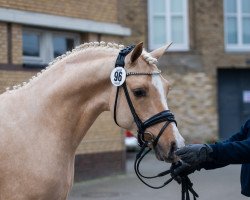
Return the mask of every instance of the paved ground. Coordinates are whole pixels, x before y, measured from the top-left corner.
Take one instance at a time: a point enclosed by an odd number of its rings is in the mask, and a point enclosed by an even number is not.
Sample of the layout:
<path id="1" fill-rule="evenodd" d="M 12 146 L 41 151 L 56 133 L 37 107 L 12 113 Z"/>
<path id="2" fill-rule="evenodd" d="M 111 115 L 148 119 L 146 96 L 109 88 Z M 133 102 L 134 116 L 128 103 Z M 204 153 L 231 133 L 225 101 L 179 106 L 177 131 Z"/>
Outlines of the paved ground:
<path id="1" fill-rule="evenodd" d="M 177 183 L 172 183 L 163 189 L 157 190 L 150 189 L 144 185 L 138 180 L 133 171 L 133 165 L 134 155 L 129 153 L 127 164 L 127 171 L 126 175 L 121 175 L 89 181 L 75 184 L 70 195 L 69 200 L 145 200 L 181 200 L 180 187 Z M 200 196 L 199 200 L 245 200 L 249 199 L 240 194 L 240 165 L 233 165 L 220 169 L 209 171 L 203 170 L 194 174 L 190 177 L 194 184 L 194 187 Z M 150 155 L 142 165 L 143 171 L 146 173 L 151 173 L 163 170 L 169 167 L 164 163 L 159 162 L 155 159 L 154 155 Z"/>

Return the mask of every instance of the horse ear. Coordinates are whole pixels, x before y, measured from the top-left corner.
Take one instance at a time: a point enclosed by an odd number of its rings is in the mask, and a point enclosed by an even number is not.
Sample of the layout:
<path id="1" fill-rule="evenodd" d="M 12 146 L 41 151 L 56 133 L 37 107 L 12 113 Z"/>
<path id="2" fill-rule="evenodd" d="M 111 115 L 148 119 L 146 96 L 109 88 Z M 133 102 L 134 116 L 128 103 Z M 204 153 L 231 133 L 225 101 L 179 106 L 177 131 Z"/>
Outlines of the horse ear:
<path id="1" fill-rule="evenodd" d="M 150 53 L 152 57 L 157 58 L 155 59 L 159 59 L 167 50 L 170 46 L 171 46 L 172 42 L 171 43 L 165 46 L 159 48 L 155 50 Z"/>
<path id="2" fill-rule="evenodd" d="M 133 50 L 131 54 L 130 60 L 132 64 L 134 62 L 140 57 L 141 53 L 142 55 L 143 47 L 143 42 L 141 42 L 137 44 Z"/>

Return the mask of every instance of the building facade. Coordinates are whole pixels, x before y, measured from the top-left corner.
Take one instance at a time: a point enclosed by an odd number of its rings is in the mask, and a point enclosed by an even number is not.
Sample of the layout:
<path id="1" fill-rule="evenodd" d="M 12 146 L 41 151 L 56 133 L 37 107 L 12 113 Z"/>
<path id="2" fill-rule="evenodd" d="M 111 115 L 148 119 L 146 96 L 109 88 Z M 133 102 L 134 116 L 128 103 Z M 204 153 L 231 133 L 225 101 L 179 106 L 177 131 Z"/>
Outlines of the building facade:
<path id="1" fill-rule="evenodd" d="M 103 1 L 91 0 L 78 1 L 74 0 L 53 0 L 49 1 L 45 0 L 41 1 L 27 0 L 10 1 L 0 0 L 0 91 L 4 92 L 6 87 L 10 87 L 27 80 L 47 65 L 53 59 L 80 44 L 85 42 L 98 41 L 107 41 L 121 43 L 126 43 L 128 36 L 135 42 L 140 41 L 144 32 L 133 33 L 131 27 L 135 27 L 139 24 L 128 26 L 129 21 L 135 21 L 132 19 L 125 19 L 127 12 L 122 12 L 123 16 L 120 15 L 120 10 L 125 9 L 119 4 L 124 4 L 129 9 L 137 7 L 140 11 L 140 5 L 137 1 L 131 5 L 115 0 L 105 0 Z M 115 125 L 109 112 L 104 112 L 97 120 L 91 128 L 77 150 L 76 163 L 75 180 L 78 181 L 95 177 L 124 172 L 125 168 L 125 156 L 124 137 L 120 128 Z M 143 13 L 141 11 L 135 13 Z"/>
<path id="2" fill-rule="evenodd" d="M 177 0 L 177 1 L 165 0 L 159 1 L 157 6 L 153 0 L 149 0 L 148 10 L 149 22 L 148 34 L 149 36 L 149 50 L 168 42 L 173 41 L 173 47 L 164 56 L 159 62 L 160 68 L 164 71 L 167 78 L 171 80 L 173 84 L 172 91 L 169 95 L 169 104 L 175 113 L 177 118 L 182 135 L 188 140 L 199 142 L 207 142 L 225 138 L 237 131 L 245 120 L 250 117 L 249 103 L 250 85 L 249 79 L 250 69 L 250 2 L 245 0 L 213 0 L 209 1 L 191 0 Z"/>
<path id="3" fill-rule="evenodd" d="M 29 0 L 20 0 L 12 1 L 0 0 L 0 90 L 3 91 L 7 87 L 26 80 L 59 55 L 83 42 L 96 41 L 108 41 L 127 44 L 143 41 L 145 48 L 149 51 L 173 41 L 172 46 L 159 61 L 159 68 L 163 71 L 163 75 L 172 82 L 172 89 L 168 97 L 168 104 L 171 110 L 175 113 L 180 131 L 187 141 L 198 142 L 208 142 L 227 137 L 238 129 L 243 121 L 250 116 L 250 85 L 249 81 L 250 73 L 250 0 L 212 0 L 208 1 L 196 0 L 86 0 L 82 1 L 70 0 L 43 0 L 39 1 Z M 76 158 L 76 181 L 100 175 L 100 166 L 104 176 L 114 172 L 118 173 L 124 171 L 124 151 L 123 136 L 120 129 L 114 124 L 111 116 L 108 112 L 101 115 L 90 130 L 79 147 Z"/>

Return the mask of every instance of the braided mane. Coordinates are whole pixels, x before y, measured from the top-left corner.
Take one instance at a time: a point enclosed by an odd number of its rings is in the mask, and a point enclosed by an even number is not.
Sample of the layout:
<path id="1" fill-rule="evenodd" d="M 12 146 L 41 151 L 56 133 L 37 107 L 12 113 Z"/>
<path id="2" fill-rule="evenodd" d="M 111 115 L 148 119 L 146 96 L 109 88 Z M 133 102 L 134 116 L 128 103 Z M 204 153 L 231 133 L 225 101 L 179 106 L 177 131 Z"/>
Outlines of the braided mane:
<path id="1" fill-rule="evenodd" d="M 38 72 L 36 76 L 34 76 L 27 82 L 23 82 L 22 84 L 14 85 L 12 88 L 8 87 L 6 89 L 7 92 L 11 92 L 11 91 L 19 89 L 29 84 L 34 80 L 35 80 L 39 77 L 50 68 L 55 64 L 65 58 L 73 54 L 78 52 L 83 51 L 90 48 L 108 48 L 120 50 L 124 48 L 125 46 L 120 44 L 108 42 L 108 43 L 102 41 L 100 42 L 91 42 L 82 44 L 78 46 L 71 51 L 67 51 L 66 53 L 59 56 L 49 63 L 47 67 L 39 72 Z M 143 50 L 142 55 L 143 59 L 149 64 L 155 64 L 157 63 L 157 59 L 152 57 L 146 50 Z"/>

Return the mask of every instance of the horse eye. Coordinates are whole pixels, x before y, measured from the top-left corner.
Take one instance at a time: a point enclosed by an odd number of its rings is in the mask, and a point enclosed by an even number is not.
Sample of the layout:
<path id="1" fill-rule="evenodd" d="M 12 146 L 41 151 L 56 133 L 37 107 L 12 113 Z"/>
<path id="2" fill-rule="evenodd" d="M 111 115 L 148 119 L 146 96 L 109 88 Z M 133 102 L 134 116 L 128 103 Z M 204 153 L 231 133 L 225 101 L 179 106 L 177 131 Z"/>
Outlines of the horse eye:
<path id="1" fill-rule="evenodd" d="M 134 96 L 137 97 L 145 97 L 146 95 L 146 91 L 143 89 L 135 89 L 133 92 Z"/>

